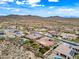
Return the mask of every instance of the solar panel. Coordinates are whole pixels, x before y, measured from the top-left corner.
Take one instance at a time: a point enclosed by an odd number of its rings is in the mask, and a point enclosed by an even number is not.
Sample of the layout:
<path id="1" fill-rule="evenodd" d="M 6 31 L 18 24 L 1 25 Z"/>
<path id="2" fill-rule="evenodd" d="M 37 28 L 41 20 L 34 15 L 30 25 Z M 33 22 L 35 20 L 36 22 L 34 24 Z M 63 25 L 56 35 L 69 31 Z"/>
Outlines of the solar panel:
<path id="1" fill-rule="evenodd" d="M 74 56 L 75 52 L 75 50 L 71 50 L 70 53 L 71 56 Z"/>

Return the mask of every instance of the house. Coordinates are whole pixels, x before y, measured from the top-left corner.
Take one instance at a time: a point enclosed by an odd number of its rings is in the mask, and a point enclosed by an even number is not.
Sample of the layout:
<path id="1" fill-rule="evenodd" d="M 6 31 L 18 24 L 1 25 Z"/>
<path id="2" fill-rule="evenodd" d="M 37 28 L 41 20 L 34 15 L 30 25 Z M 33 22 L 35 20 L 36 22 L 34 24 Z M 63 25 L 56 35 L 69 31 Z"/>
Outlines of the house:
<path id="1" fill-rule="evenodd" d="M 38 33 L 31 33 L 25 36 L 27 37 L 27 38 L 35 40 L 36 39 L 38 39 L 42 37 L 42 35 Z"/>
<path id="2" fill-rule="evenodd" d="M 27 43 L 25 42 L 30 40 L 25 38 L 19 38 L 21 39 L 17 42 L 21 45 L 23 45 L 25 43 Z"/>
<path id="3" fill-rule="evenodd" d="M 4 29 L 0 29 L 0 36 L 5 36 L 5 32 Z"/>
<path id="4" fill-rule="evenodd" d="M 76 52 L 77 51 L 73 49 L 72 46 L 66 43 L 61 43 L 55 50 L 54 48 L 54 53 L 61 56 L 66 58 L 67 59 L 73 59 L 74 56 Z"/>
<path id="5" fill-rule="evenodd" d="M 16 32 L 16 29 L 10 28 L 3 30 L 7 33 L 8 32 L 12 32 L 12 34 L 15 30 Z"/>
<path id="6" fill-rule="evenodd" d="M 2 31 L 0 31 L 0 39 L 7 37 L 6 36 L 4 32 Z"/>
<path id="7" fill-rule="evenodd" d="M 5 36 L 5 33 L 4 32 L 0 32 L 0 37 L 3 36 Z"/>
<path id="8" fill-rule="evenodd" d="M 8 36 L 9 40 L 15 40 L 16 36 L 14 35 L 10 35 Z"/>
<path id="9" fill-rule="evenodd" d="M 60 36 L 65 39 L 72 39 L 70 40 L 75 39 L 78 37 L 78 36 L 74 34 L 66 33 L 61 33 L 61 35 Z"/>
<path id="10" fill-rule="evenodd" d="M 44 35 L 48 37 L 52 37 L 52 35 L 51 34 L 46 32 Z"/>
<path id="11" fill-rule="evenodd" d="M 79 51 L 79 46 L 73 46 L 74 49 L 76 49 L 76 51 Z"/>
<path id="12" fill-rule="evenodd" d="M 73 27 L 74 30 L 79 31 L 79 27 Z"/>
<path id="13" fill-rule="evenodd" d="M 23 32 L 21 31 L 16 31 L 15 30 L 14 35 L 19 37 L 24 36 Z"/>
<path id="14" fill-rule="evenodd" d="M 10 29 L 5 29 L 4 31 L 7 36 L 12 35 L 13 35 L 14 31 L 16 31 L 16 29 L 14 29 L 8 28 Z"/>
<path id="15" fill-rule="evenodd" d="M 64 31 L 62 32 L 69 33 L 74 33 L 75 30 L 72 28 L 64 28 Z"/>
<path id="16" fill-rule="evenodd" d="M 53 30 L 47 32 L 49 33 L 53 36 L 59 36 L 59 33 L 55 31 L 51 31 Z"/>
<path id="17" fill-rule="evenodd" d="M 54 45 L 55 41 L 54 43 L 53 39 L 45 36 L 46 37 L 43 37 L 38 40 L 36 40 L 37 42 L 44 46 L 50 46 Z"/>
<path id="18" fill-rule="evenodd" d="M 40 29 L 35 29 L 40 32 L 45 32 L 49 30 L 46 28 L 38 28 Z"/>
<path id="19" fill-rule="evenodd" d="M 12 25 L 7 28 L 9 29 L 17 29 L 17 26 L 16 25 Z"/>
<path id="20" fill-rule="evenodd" d="M 9 28 L 10 29 L 5 29 L 5 32 L 7 36 L 12 35 L 18 36 L 19 37 L 24 36 L 23 32 L 19 31 L 15 29 Z"/>

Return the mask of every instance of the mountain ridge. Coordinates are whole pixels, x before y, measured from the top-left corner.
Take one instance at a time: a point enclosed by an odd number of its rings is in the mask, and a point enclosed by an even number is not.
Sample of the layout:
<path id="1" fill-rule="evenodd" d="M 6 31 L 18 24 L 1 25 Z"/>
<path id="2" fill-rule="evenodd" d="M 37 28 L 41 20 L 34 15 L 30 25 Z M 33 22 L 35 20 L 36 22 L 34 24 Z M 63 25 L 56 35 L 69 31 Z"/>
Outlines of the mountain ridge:
<path id="1" fill-rule="evenodd" d="M 27 20 L 25 19 L 29 20 L 27 19 L 34 20 L 32 19 L 43 20 L 79 20 L 79 18 L 68 18 L 57 16 L 44 17 L 33 15 L 9 15 L 5 16 L 0 16 L 0 20 L 3 20 L 1 19 L 6 20 L 8 18 L 9 19 L 22 20 Z"/>

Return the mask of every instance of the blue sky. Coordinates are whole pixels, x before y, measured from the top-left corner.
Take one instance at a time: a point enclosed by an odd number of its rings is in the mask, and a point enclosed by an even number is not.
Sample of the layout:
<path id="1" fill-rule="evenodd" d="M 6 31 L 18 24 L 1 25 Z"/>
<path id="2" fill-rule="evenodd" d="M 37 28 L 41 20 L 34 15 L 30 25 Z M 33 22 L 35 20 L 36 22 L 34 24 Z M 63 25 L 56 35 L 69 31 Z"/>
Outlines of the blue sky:
<path id="1" fill-rule="evenodd" d="M 47 17 L 51 16 L 55 16 L 68 17 L 79 17 L 79 0 L 0 0 L 0 15 L 8 15 L 12 14 L 23 15 L 34 15 Z"/>

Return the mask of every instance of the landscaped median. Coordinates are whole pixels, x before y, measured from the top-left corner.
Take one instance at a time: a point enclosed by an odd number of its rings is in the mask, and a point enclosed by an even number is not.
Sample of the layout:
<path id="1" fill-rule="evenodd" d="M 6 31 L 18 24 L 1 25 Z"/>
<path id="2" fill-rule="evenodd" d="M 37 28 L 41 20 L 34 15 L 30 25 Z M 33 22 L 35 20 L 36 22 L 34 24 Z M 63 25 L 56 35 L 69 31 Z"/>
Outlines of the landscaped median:
<path id="1" fill-rule="evenodd" d="M 79 59 L 79 54 L 77 55 L 76 55 L 74 59 Z"/>
<path id="2" fill-rule="evenodd" d="M 35 53 L 36 56 L 42 57 L 44 53 L 50 49 L 49 47 L 45 47 L 36 42 L 32 41 L 30 41 L 26 42 L 23 46 L 26 50 L 29 50 Z"/>

